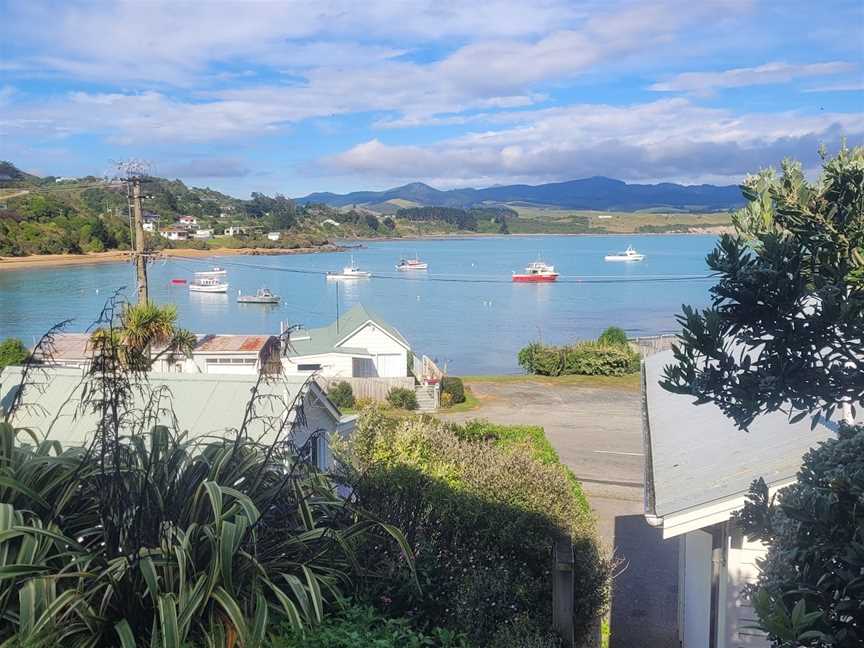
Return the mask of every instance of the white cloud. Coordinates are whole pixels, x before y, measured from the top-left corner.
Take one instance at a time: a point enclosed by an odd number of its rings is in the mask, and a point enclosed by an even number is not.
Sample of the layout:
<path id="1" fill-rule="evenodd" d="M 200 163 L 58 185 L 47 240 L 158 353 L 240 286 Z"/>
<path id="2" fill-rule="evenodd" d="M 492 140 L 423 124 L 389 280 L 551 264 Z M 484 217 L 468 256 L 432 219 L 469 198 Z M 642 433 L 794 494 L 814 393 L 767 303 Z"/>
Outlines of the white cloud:
<path id="1" fill-rule="evenodd" d="M 835 147 L 843 135 L 859 141 L 864 137 L 864 116 L 844 113 L 811 115 L 789 112 L 736 115 L 727 110 L 699 107 L 681 98 L 627 106 L 584 104 L 538 111 L 499 114 L 495 118 L 505 128 L 448 139 L 429 146 L 390 146 L 375 138 L 327 159 L 323 165 L 334 174 L 351 174 L 397 181 L 420 178 L 444 186 L 462 186 L 467 178 L 479 184 L 510 182 L 538 182 L 601 175 L 630 180 L 676 180 L 699 181 L 707 176 L 735 178 L 790 155 L 807 161 L 815 159 L 820 142 Z"/>
<path id="2" fill-rule="evenodd" d="M 864 81 L 840 81 L 838 82 L 824 84 L 804 89 L 803 91 L 808 93 L 823 92 L 847 92 L 864 91 Z"/>
<path id="3" fill-rule="evenodd" d="M 847 62 L 835 61 L 826 63 L 806 64 L 789 64 L 781 62 L 773 62 L 755 67 L 731 69 L 720 72 L 691 72 L 679 74 L 665 81 L 653 84 L 648 88 L 655 91 L 709 93 L 720 88 L 727 88 L 786 83 L 801 78 L 827 76 L 850 72 L 855 69 L 855 65 Z"/>

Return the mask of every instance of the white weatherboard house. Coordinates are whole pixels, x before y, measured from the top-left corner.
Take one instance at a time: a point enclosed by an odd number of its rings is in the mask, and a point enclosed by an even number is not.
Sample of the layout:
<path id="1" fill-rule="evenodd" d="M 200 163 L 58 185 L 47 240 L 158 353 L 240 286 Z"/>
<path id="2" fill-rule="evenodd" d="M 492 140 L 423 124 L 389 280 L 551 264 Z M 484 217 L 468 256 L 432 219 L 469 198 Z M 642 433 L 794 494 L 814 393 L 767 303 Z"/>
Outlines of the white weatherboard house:
<path id="1" fill-rule="evenodd" d="M 734 512 L 742 509 L 752 481 L 762 476 L 773 492 L 793 482 L 806 452 L 821 441 L 833 437 L 836 426 L 830 421 L 811 430 L 809 417 L 792 425 L 786 415 L 778 411 L 760 417 L 744 432 L 714 404 L 693 405 L 693 397 L 666 392 L 659 384 L 664 366 L 675 362 L 671 350 L 648 357 L 643 364 L 643 425 L 645 460 L 645 517 L 650 525 L 661 528 L 664 539 L 676 539 L 679 543 L 678 629 L 682 648 L 711 648 L 768 647 L 762 632 L 751 628 L 757 619 L 745 592 L 746 586 L 757 579 L 759 571 L 756 561 L 765 555 L 766 547 L 760 543 L 748 541 L 731 517 Z"/>
<path id="2" fill-rule="evenodd" d="M 162 390 L 170 392 L 172 413 L 163 399 L 150 424 L 174 427 L 175 415 L 178 431 L 188 432 L 191 437 L 214 435 L 231 437 L 242 424 L 251 392 L 257 381 L 254 376 L 168 374 L 150 373 L 142 391 L 135 390 L 135 408 L 142 408 L 145 401 Z M 333 463 L 328 441 L 334 434 L 347 435 L 353 430 L 355 417 L 342 415 L 318 385 L 301 377 L 283 377 L 258 384 L 259 392 L 267 396 L 256 405 L 256 417 L 252 417 L 247 429 L 250 438 L 267 442 L 284 421 L 292 422 L 297 414 L 291 407 L 298 395 L 303 407 L 304 416 L 292 440 L 298 446 L 307 442 L 312 434 L 317 434 L 310 447 L 312 460 L 322 469 Z M 97 418 L 81 402 L 83 369 L 51 367 L 34 373 L 31 379 L 37 384 L 24 392 L 22 402 L 31 406 L 17 408 L 11 423 L 17 427 L 28 428 L 42 437 L 60 441 L 64 446 L 86 444 L 91 438 Z M 21 382 L 22 367 L 8 367 L 0 373 L 0 408 L 5 409 L 10 406 Z"/>
<path id="3" fill-rule="evenodd" d="M 315 373 L 326 378 L 338 377 L 353 378 L 408 378 L 408 358 L 411 351 L 410 345 L 398 330 L 361 305 L 356 305 L 333 323 L 325 327 L 312 329 L 302 329 L 292 333 L 283 348 L 283 364 L 286 374 L 305 375 Z"/>

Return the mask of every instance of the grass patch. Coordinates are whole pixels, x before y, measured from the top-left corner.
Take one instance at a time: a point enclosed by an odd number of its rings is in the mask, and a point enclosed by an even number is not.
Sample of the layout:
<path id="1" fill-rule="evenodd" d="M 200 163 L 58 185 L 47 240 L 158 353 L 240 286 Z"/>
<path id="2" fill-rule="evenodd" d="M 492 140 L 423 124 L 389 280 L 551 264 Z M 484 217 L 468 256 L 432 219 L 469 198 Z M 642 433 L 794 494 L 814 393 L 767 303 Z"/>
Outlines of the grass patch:
<path id="1" fill-rule="evenodd" d="M 640 390 L 640 374 L 636 372 L 622 376 L 594 376 L 576 375 L 554 376 L 556 377 L 523 374 L 509 375 L 484 375 L 462 376 L 463 382 L 512 383 L 521 383 L 528 382 L 543 383 L 553 385 L 570 385 L 594 388 L 619 389 L 619 390 L 636 391 Z"/>

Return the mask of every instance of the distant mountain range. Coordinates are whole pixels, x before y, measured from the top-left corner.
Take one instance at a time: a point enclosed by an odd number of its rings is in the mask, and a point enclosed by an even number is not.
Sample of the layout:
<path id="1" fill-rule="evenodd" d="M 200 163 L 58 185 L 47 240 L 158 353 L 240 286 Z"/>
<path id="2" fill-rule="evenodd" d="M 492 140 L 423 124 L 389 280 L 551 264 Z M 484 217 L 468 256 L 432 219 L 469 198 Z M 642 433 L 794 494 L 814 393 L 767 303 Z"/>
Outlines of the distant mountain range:
<path id="1" fill-rule="evenodd" d="M 734 185 L 683 185 L 671 183 L 651 184 L 629 184 L 622 181 L 603 177 L 594 177 L 576 180 L 538 185 L 518 185 L 496 186 L 479 189 L 472 188 L 439 190 L 423 183 L 417 182 L 383 191 L 362 191 L 340 194 L 325 192 L 313 193 L 295 200 L 301 203 L 321 203 L 336 207 L 355 205 L 373 205 L 395 200 L 402 200 L 426 206 L 469 207 L 491 203 L 532 205 L 553 208 L 618 211 L 633 211 L 657 209 L 693 212 L 720 211 L 742 206 L 744 202 L 739 187 Z"/>

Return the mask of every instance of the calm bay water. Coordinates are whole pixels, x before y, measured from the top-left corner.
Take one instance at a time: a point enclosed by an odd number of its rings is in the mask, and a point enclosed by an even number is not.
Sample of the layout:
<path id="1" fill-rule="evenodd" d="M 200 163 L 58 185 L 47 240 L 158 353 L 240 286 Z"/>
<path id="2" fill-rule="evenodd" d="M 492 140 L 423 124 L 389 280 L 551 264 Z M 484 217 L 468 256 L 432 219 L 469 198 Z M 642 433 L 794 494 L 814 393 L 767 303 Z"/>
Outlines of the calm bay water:
<path id="1" fill-rule="evenodd" d="M 705 306 L 711 281 L 590 283 L 607 279 L 643 279 L 664 275 L 706 275 L 705 257 L 716 241 L 713 236 L 680 236 L 584 237 L 552 236 L 374 242 L 352 252 L 359 267 L 397 279 L 375 278 L 350 282 L 327 281 L 321 276 L 283 270 L 338 270 L 349 262 L 349 252 L 288 256 L 244 256 L 216 257 L 194 261 L 175 259 L 150 266 L 151 298 L 177 304 L 181 325 L 198 333 L 278 333 L 280 320 L 312 327 L 327 324 L 335 318 L 337 285 L 341 311 L 359 302 L 378 312 L 404 334 L 416 351 L 437 359 L 456 374 L 517 373 L 516 353 L 523 345 L 538 339 L 555 344 L 595 336 L 611 323 L 635 336 L 674 331 L 681 303 Z M 134 298 L 134 270 L 130 263 L 115 263 L 54 268 L 0 271 L 0 337 L 17 336 L 29 344 L 54 323 L 72 317 L 71 331 L 83 331 L 97 316 L 112 291 L 126 285 L 128 296 Z M 171 278 L 191 278 L 193 271 L 209 269 L 213 265 L 225 266 L 231 286 L 227 295 L 190 294 L 186 286 L 171 286 Z M 510 283 L 509 277 L 539 255 L 565 278 L 579 276 L 586 281 L 538 285 Z M 284 298 L 279 307 L 236 304 L 237 289 L 249 294 L 264 285 Z M 629 243 L 649 257 L 642 263 L 605 263 L 603 255 L 623 249 Z M 395 273 L 394 268 L 400 257 L 416 254 L 431 265 L 428 273 Z M 487 283 L 465 283 L 462 279 L 491 280 Z"/>

